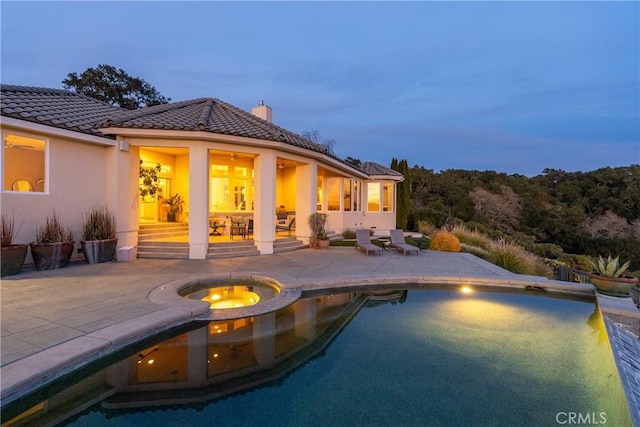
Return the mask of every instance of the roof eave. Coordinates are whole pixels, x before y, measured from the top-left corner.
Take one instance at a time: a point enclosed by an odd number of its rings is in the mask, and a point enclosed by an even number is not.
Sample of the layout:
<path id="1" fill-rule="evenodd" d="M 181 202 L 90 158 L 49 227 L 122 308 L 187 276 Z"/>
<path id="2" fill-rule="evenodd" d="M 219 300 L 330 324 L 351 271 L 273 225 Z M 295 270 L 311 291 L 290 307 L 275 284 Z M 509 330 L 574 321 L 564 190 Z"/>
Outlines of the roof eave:
<path id="1" fill-rule="evenodd" d="M 272 148 L 312 158 L 328 164 L 351 175 L 364 179 L 369 179 L 371 176 L 349 165 L 322 153 L 289 144 L 284 142 L 215 133 L 207 131 L 167 130 L 111 127 L 97 129 L 102 133 L 119 136 L 124 138 L 129 137 L 141 137 L 167 139 L 198 140 L 214 141 L 238 144 L 242 145 Z"/>
<path id="2" fill-rule="evenodd" d="M 22 120 L 2 115 L 0 125 L 4 126 L 8 126 L 19 129 L 23 131 L 28 131 L 53 135 L 63 138 L 106 146 L 116 146 L 116 141 L 106 136 L 101 136 L 93 135 L 73 130 L 62 129 L 62 128 L 46 125 L 27 120 Z"/>

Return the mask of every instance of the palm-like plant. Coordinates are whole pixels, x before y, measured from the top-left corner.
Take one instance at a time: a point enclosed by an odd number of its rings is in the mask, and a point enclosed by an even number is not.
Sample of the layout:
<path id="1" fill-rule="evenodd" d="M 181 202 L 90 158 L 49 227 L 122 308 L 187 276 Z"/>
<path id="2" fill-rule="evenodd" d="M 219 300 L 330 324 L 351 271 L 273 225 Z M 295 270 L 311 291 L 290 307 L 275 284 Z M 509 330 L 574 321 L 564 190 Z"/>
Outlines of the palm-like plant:
<path id="1" fill-rule="evenodd" d="M 602 276 L 615 278 L 620 277 L 625 273 L 630 264 L 630 260 L 620 266 L 619 257 L 612 258 L 610 254 L 606 260 L 601 256 L 599 256 L 597 262 L 589 261 L 592 267 L 596 273 Z"/>

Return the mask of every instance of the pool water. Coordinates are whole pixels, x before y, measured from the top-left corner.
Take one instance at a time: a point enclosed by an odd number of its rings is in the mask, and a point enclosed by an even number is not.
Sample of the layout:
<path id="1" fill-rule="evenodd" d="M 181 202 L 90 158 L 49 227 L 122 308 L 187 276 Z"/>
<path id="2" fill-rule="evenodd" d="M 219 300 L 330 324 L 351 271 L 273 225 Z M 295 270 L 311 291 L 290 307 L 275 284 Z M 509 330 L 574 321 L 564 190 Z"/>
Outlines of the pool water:
<path id="1" fill-rule="evenodd" d="M 598 423 L 619 426 L 632 424 L 602 320 L 589 302 L 512 293 L 478 292 L 463 294 L 455 289 L 434 290 L 410 289 L 406 291 L 377 291 L 369 295 L 352 292 L 310 295 L 278 312 L 246 319 L 208 323 L 202 327 L 139 350 L 102 371 L 90 375 L 49 399 L 33 422 L 37 426 L 44 416 L 75 426 L 168 425 L 280 426 L 339 425 L 471 425 L 504 426 L 566 424 L 569 414 L 580 414 Z M 86 389 L 94 392 L 90 400 Z"/>

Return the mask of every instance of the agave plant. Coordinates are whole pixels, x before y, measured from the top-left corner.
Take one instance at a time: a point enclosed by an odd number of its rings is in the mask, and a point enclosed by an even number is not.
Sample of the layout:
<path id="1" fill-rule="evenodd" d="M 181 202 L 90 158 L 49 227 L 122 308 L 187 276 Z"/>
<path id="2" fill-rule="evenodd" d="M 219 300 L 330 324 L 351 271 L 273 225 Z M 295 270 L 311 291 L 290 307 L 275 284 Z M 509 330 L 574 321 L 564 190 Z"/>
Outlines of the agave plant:
<path id="1" fill-rule="evenodd" d="M 599 256 L 597 262 L 589 261 L 592 267 L 596 273 L 602 276 L 616 278 L 622 276 L 630 265 L 630 261 L 628 261 L 621 266 L 619 264 L 619 257 L 612 258 L 610 254 L 606 260 L 601 256 Z"/>

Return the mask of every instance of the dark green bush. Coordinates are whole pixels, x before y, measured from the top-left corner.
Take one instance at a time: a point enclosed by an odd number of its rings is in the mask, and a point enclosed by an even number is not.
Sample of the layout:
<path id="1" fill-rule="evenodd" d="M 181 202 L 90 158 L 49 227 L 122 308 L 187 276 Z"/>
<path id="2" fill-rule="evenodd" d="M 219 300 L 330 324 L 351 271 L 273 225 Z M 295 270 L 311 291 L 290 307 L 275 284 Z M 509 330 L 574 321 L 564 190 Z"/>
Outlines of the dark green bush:
<path id="1" fill-rule="evenodd" d="M 563 248 L 557 245 L 550 243 L 535 243 L 528 246 L 527 249 L 537 255 L 541 257 L 552 259 L 557 259 L 564 253 Z"/>
<path id="2" fill-rule="evenodd" d="M 342 233 L 342 237 L 345 239 L 356 239 L 356 234 L 354 230 L 349 229 L 345 229 Z"/>

